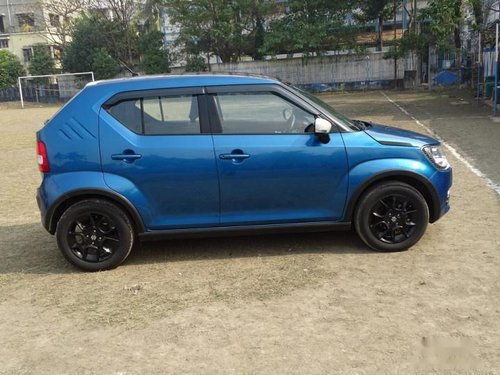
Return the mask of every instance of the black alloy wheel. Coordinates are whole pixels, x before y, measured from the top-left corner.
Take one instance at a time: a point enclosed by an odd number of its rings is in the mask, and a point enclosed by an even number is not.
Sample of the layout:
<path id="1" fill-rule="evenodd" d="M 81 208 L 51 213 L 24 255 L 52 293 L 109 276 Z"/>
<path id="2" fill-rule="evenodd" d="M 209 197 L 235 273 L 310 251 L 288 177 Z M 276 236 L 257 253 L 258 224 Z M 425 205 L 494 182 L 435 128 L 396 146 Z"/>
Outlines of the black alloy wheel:
<path id="1" fill-rule="evenodd" d="M 113 254 L 120 241 L 119 233 L 113 221 L 106 215 L 95 212 L 90 212 L 75 219 L 70 225 L 67 235 L 67 240 L 73 254 L 84 261 L 91 262 L 101 262 L 110 258 Z"/>
<path id="2" fill-rule="evenodd" d="M 411 198 L 401 195 L 391 195 L 378 200 L 371 210 L 369 224 L 373 235 L 381 241 L 390 244 L 394 244 L 402 242 L 411 237 L 416 228 L 419 216 L 419 212 Z"/>
<path id="3" fill-rule="evenodd" d="M 355 213 L 354 222 L 357 231 L 361 239 L 374 250 L 383 251 L 399 251 L 407 249 L 415 244 L 421 238 L 425 231 L 429 220 L 429 210 L 425 200 L 418 190 L 407 184 L 393 181 L 375 186 L 366 192 L 361 198 Z"/>
<path id="4" fill-rule="evenodd" d="M 134 232 L 130 219 L 124 211 L 114 204 L 107 201 L 96 199 L 91 199 L 78 202 L 69 207 L 62 215 L 57 225 L 56 234 L 58 245 L 64 256 L 75 266 L 86 271 L 97 271 L 115 268 L 124 261 L 132 249 L 134 241 Z"/>

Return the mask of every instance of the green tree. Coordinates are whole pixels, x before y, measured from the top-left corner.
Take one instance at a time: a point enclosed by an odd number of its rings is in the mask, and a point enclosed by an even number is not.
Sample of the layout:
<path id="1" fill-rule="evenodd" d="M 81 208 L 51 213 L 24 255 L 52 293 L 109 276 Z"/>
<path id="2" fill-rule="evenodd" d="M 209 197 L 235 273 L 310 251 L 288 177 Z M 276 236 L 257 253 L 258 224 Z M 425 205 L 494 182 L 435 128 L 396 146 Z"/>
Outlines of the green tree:
<path id="1" fill-rule="evenodd" d="M 25 71 L 22 65 L 17 56 L 6 50 L 0 50 L 0 89 L 5 89 L 16 85 L 17 77 L 25 75 Z"/>
<path id="2" fill-rule="evenodd" d="M 460 33 L 464 20 L 462 12 L 463 0 L 430 0 L 426 8 L 422 10 L 420 17 L 421 21 L 425 22 L 427 26 L 424 32 L 430 44 L 434 44 L 440 51 L 459 51 L 462 47 L 462 42 Z"/>
<path id="3" fill-rule="evenodd" d="M 33 56 L 30 63 L 29 69 L 30 75 L 46 75 L 55 73 L 55 64 L 53 59 L 50 54 L 49 46 L 44 44 L 33 45 Z"/>
<path id="4" fill-rule="evenodd" d="M 103 48 L 116 54 L 113 44 L 107 34 L 106 28 L 100 17 L 84 15 L 76 20 L 72 34 L 72 41 L 68 43 L 63 53 L 62 63 L 65 72 L 76 72 L 91 71 L 93 66 L 93 57 L 94 51 Z"/>
<path id="5" fill-rule="evenodd" d="M 297 0 L 290 0 L 288 4 L 288 12 L 282 17 L 278 18 L 271 22 L 269 30 L 265 36 L 262 51 L 267 54 L 275 55 L 281 53 L 290 53 L 300 52 L 308 56 L 316 54 L 320 55 L 326 51 L 333 49 L 341 50 L 356 47 L 356 29 L 345 24 L 346 16 L 352 11 L 352 1 L 348 0 L 331 1 L 327 0 L 311 0 L 307 1 Z"/>
<path id="6" fill-rule="evenodd" d="M 358 4 L 358 11 L 356 14 L 356 19 L 362 23 L 368 23 L 375 20 L 377 23 L 377 50 L 381 52 L 383 45 L 383 31 L 384 21 L 392 16 L 394 12 L 394 0 L 361 0 Z"/>
<path id="7" fill-rule="evenodd" d="M 92 70 L 94 59 L 93 55 L 95 51 L 104 48 L 112 58 L 118 61 L 128 61 L 129 49 L 126 38 L 121 27 L 118 23 L 108 19 L 102 15 L 83 15 L 75 21 L 72 36 L 72 41 L 68 43 L 63 53 L 63 57 L 62 61 L 64 70 L 68 72 L 75 72 L 88 71 Z M 133 53 L 135 57 L 137 54 L 137 46 L 133 46 Z"/>
<path id="8" fill-rule="evenodd" d="M 202 56 L 202 52 L 200 48 L 196 39 L 188 41 L 185 46 L 186 61 L 185 70 L 187 72 L 200 72 L 207 71 L 209 67 L 205 60 Z"/>
<path id="9" fill-rule="evenodd" d="M 473 12 L 474 18 L 474 22 L 473 26 L 476 31 L 483 29 L 482 34 L 482 41 L 483 45 L 494 45 L 496 37 L 495 32 L 495 27 L 483 28 L 484 24 L 490 14 L 494 8 L 494 4 L 498 1 L 496 0 L 468 0 L 471 5 Z"/>
<path id="10" fill-rule="evenodd" d="M 457 57 L 458 65 L 460 65 L 462 45 L 461 29 L 464 23 L 464 9 L 468 7 L 472 11 L 475 21 L 475 27 L 479 28 L 484 16 L 483 12 L 487 2 L 483 2 L 479 0 L 429 0 L 426 7 L 420 10 L 417 16 L 413 16 L 421 23 L 421 32 L 417 32 L 416 22 L 413 22 L 413 27 L 404 34 L 402 38 L 395 43 L 386 57 L 398 59 L 403 57 L 410 53 L 415 53 L 418 59 L 422 59 L 428 52 L 428 46 L 434 46 L 440 52 L 457 52 Z"/>
<path id="11" fill-rule="evenodd" d="M 188 72 L 203 72 L 207 70 L 207 65 L 205 61 L 202 56 L 198 55 L 192 55 L 187 58 L 186 62 L 185 71 Z"/>
<path id="12" fill-rule="evenodd" d="M 469 0 L 469 3 L 472 9 L 472 12 L 474 16 L 474 28 L 478 31 L 479 31 L 481 26 L 483 23 L 485 16 L 486 16 L 484 6 L 487 5 L 488 10 L 494 2 L 491 0 L 483 1 L 485 0 Z"/>
<path id="13" fill-rule="evenodd" d="M 140 2 L 136 0 L 106 0 L 104 4 L 113 12 L 113 22 L 112 20 L 113 29 L 118 29 L 120 32 L 119 36 L 120 48 L 119 56 L 122 61 L 126 61 L 128 66 L 132 66 L 137 57 L 137 44 L 138 42 L 135 17 L 140 11 L 139 6 Z M 109 35 L 114 37 L 114 34 Z M 116 43 L 118 40 L 114 39 Z"/>
<path id="14" fill-rule="evenodd" d="M 120 67 L 118 63 L 113 59 L 105 48 L 100 48 L 92 53 L 92 71 L 94 72 L 96 79 L 107 79 L 115 77 L 120 71 Z"/>
<path id="15" fill-rule="evenodd" d="M 170 57 L 168 51 L 164 48 L 163 35 L 160 31 L 148 31 L 141 35 L 139 41 L 139 50 L 142 55 L 142 68 L 146 74 L 151 74 L 166 73 L 170 72 Z"/>
<path id="16" fill-rule="evenodd" d="M 415 53 L 421 59 L 427 52 L 427 47 L 428 41 L 425 35 L 418 34 L 412 31 L 407 31 L 402 37 L 395 42 L 393 44 L 383 58 L 398 60 L 405 57 L 410 53 Z"/>
<path id="17" fill-rule="evenodd" d="M 248 55 L 258 59 L 260 55 L 260 49 L 262 42 L 263 21 L 275 8 L 274 2 L 265 0 L 235 0 L 231 1 L 223 0 L 169 0 L 168 4 L 169 14 L 173 22 L 179 26 L 180 32 L 178 43 L 185 46 L 190 43 L 196 43 L 200 51 L 207 54 L 214 53 L 224 62 L 236 61 L 243 55 Z"/>

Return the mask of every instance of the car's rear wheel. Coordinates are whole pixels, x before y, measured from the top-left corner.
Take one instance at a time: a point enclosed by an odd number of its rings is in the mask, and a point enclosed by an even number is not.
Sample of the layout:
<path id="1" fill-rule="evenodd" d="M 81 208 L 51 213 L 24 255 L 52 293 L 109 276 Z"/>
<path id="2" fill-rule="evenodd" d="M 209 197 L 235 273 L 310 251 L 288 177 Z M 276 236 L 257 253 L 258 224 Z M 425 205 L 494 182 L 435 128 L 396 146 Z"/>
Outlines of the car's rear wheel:
<path id="1" fill-rule="evenodd" d="M 96 199 L 90 199 L 75 203 L 64 212 L 57 225 L 56 234 L 58 247 L 69 262 L 81 269 L 87 271 L 97 271 L 115 268 L 125 260 L 133 247 L 134 239 L 133 227 L 127 214 L 119 207 L 107 201 Z"/>
<path id="2" fill-rule="evenodd" d="M 420 192 L 408 184 L 394 181 L 377 185 L 368 190 L 361 198 L 357 207 L 354 218 L 354 224 L 360 238 L 371 248 L 378 251 L 401 251 L 409 248 L 419 241 L 425 232 L 429 219 L 429 211 L 426 201 Z"/>

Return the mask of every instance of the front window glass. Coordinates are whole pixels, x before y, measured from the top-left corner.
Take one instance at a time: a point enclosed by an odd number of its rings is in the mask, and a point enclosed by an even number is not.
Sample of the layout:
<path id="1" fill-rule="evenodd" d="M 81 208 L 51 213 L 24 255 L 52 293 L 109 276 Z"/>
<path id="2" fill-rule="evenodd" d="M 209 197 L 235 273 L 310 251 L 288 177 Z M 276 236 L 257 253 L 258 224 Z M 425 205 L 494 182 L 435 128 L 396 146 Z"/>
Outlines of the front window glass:
<path id="1" fill-rule="evenodd" d="M 217 105 L 223 133 L 228 134 L 259 134 L 304 133 L 307 127 L 314 123 L 314 116 L 285 99 L 271 92 L 242 92 L 240 93 L 225 93 L 217 95 Z"/>
<path id="2" fill-rule="evenodd" d="M 329 113 L 332 117 L 336 119 L 345 126 L 353 130 L 361 130 L 361 127 L 357 123 L 339 112 L 327 103 L 323 101 L 317 97 L 311 94 L 296 87 L 292 88 L 296 90 L 301 94 L 321 108 L 325 111 Z"/>

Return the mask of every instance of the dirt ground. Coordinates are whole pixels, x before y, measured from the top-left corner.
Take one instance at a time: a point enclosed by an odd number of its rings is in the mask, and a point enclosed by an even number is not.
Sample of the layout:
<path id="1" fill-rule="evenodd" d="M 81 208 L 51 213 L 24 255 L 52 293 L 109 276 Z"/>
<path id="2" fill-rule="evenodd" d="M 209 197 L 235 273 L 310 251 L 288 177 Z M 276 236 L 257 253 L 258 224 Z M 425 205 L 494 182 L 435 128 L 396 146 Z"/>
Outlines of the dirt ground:
<path id="1" fill-rule="evenodd" d="M 117 270 L 92 274 L 79 272 L 65 262 L 56 247 L 55 239 L 41 227 L 34 191 L 41 180 L 36 168 L 34 133 L 57 107 L 19 109 L 0 105 L 0 171 L 0 374 L 363 374 L 498 374 L 500 369 L 500 199 L 496 193 L 452 155 L 448 155 L 455 171 L 450 213 L 429 228 L 422 240 L 408 252 L 387 254 L 370 252 L 353 233 L 301 234 L 170 241 L 143 245 Z M 460 105 L 461 116 L 456 114 L 455 98 L 447 94 L 386 93 L 429 126 L 438 128 L 447 115 L 464 126 L 471 119 L 465 115 L 487 117 L 489 109 L 468 104 Z M 422 132 L 422 128 L 378 92 L 337 94 L 324 97 L 347 114 Z M 468 157 L 469 153 L 458 142 L 451 142 Z M 426 102 L 432 110 L 425 112 L 418 104 Z"/>

